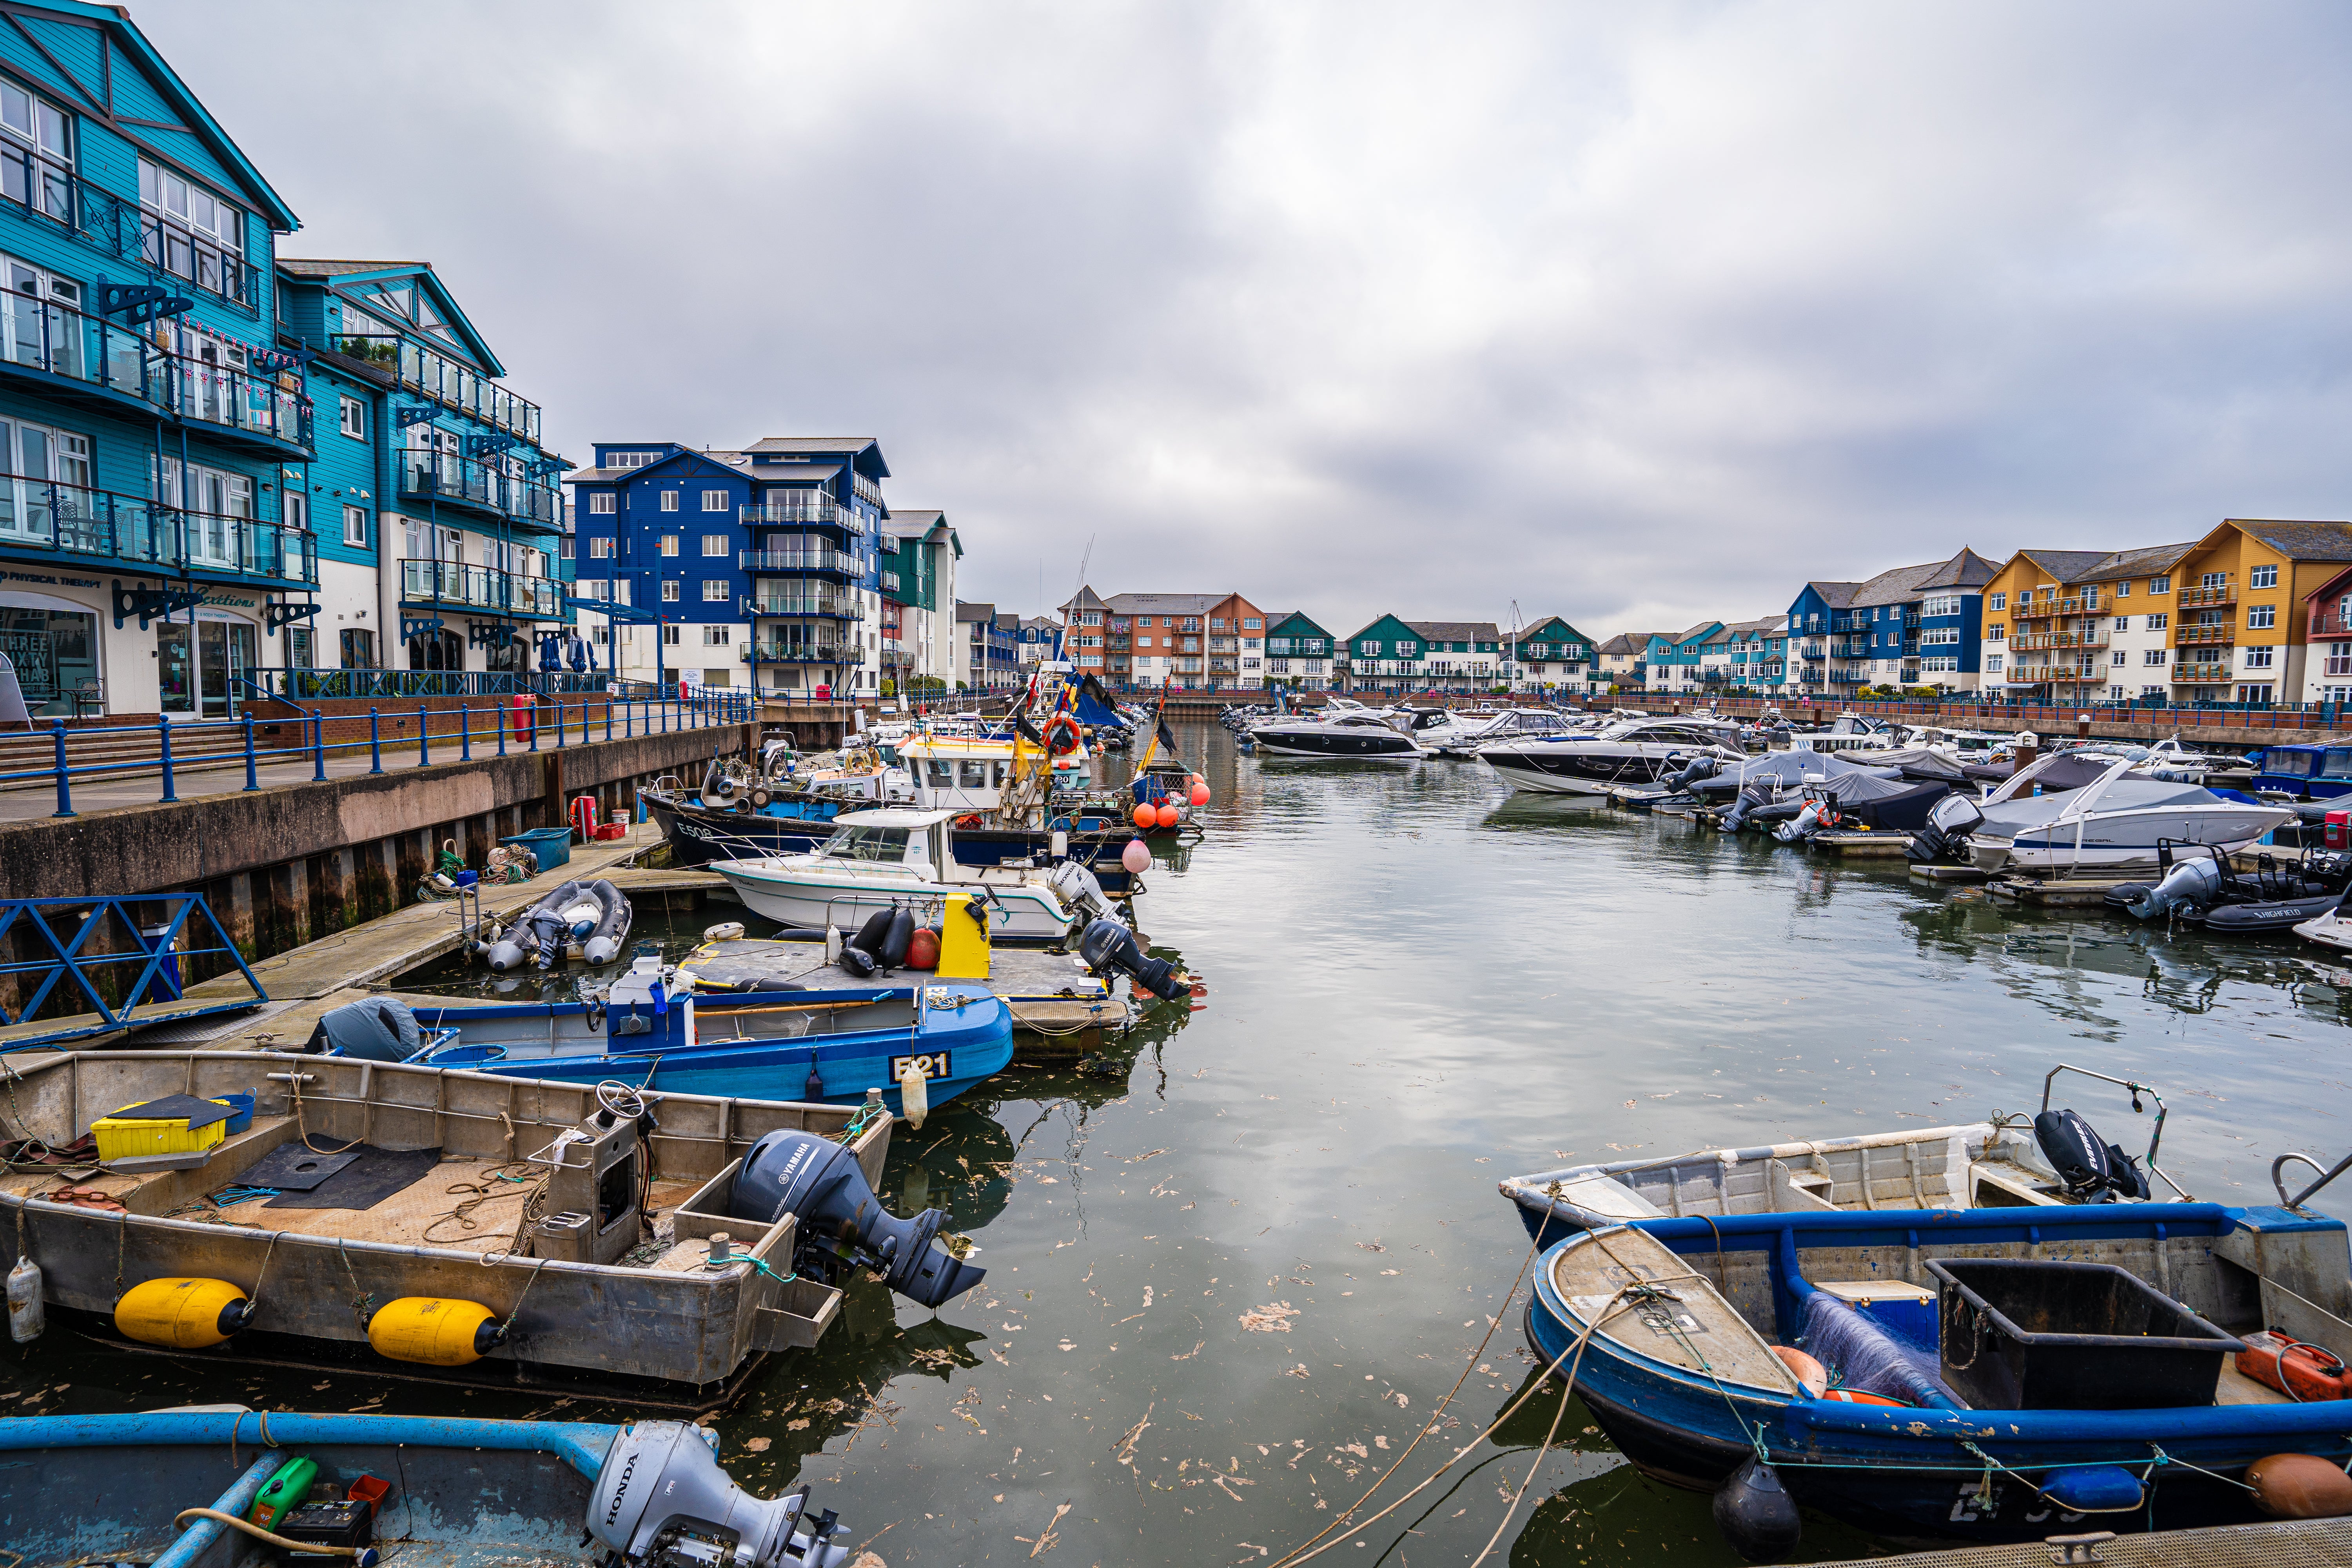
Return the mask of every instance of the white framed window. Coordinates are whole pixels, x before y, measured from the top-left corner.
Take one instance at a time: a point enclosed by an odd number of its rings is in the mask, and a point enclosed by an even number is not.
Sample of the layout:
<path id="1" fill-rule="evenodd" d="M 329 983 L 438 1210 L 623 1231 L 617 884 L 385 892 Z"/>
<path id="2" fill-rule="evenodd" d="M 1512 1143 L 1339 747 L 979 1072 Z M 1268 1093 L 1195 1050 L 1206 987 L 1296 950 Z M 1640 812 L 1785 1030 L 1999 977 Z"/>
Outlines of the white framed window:
<path id="1" fill-rule="evenodd" d="M 2119 616 L 2113 618 L 2112 629 L 2116 632 L 2127 632 L 2131 629 L 2130 617 L 2126 616 Z"/>
<path id="2" fill-rule="evenodd" d="M 679 497 L 677 492 L 673 490 L 665 490 L 660 494 L 659 510 L 664 512 L 674 512 L 679 510 Z"/>
<path id="3" fill-rule="evenodd" d="M 589 510 L 592 514 L 609 515 L 614 513 L 616 498 L 613 492 L 593 492 L 589 499 Z"/>
<path id="4" fill-rule="evenodd" d="M 308 496 L 299 489 L 289 487 L 283 490 L 281 500 L 281 519 L 284 525 L 290 530 L 308 531 L 310 527 Z"/>
<path id="5" fill-rule="evenodd" d="M 706 534 L 701 537 L 701 554 L 707 558 L 725 558 L 730 552 L 728 536 L 723 534 Z M 723 497 L 725 492 L 713 492 Z"/>
<path id="6" fill-rule="evenodd" d="M 2322 674 L 2338 678 L 2352 676 L 2352 642 L 2335 642 L 2327 644 Z"/>
<path id="7" fill-rule="evenodd" d="M 662 640 L 665 646 L 679 646 L 682 640 L 682 627 L 676 624 L 667 624 L 662 626 Z"/>
<path id="8" fill-rule="evenodd" d="M 705 579 L 702 585 L 702 597 L 705 602 L 727 602 L 731 596 L 731 584 L 728 578 Z"/>
<path id="9" fill-rule="evenodd" d="M 2168 629 L 2168 613 L 2153 613 L 2144 617 L 2145 629 L 2152 632 Z"/>
<path id="10" fill-rule="evenodd" d="M 703 645 L 709 647 L 726 647 L 731 644 L 731 627 L 724 625 L 715 625 L 703 627 Z"/>
<path id="11" fill-rule="evenodd" d="M 2151 648 L 2143 651 L 2143 665 L 2153 668 L 2162 668 L 2168 665 L 2169 650 L 2165 648 Z"/>
<path id="12" fill-rule="evenodd" d="M 138 162 L 142 210 L 142 250 L 147 261 L 214 292 L 240 299 L 245 296 L 244 216 L 240 208 L 142 157 Z"/>
<path id="13" fill-rule="evenodd" d="M 346 504 L 343 508 L 343 542 L 346 545 L 363 548 L 368 544 L 368 514 L 364 508 Z"/>
<path id="14" fill-rule="evenodd" d="M 2111 700 L 2123 700 L 2126 696 L 2126 689 L 2123 685 L 2117 684 L 2109 686 L 2108 694 Z"/>
<path id="15" fill-rule="evenodd" d="M 2248 585 L 2252 589 L 2274 588 L 2278 581 L 2278 568 L 2274 563 L 2255 566 L 2250 569 Z"/>
<path id="16" fill-rule="evenodd" d="M 1919 639 L 1922 646 L 1957 646 L 1961 640 L 1960 631 L 1958 627 L 1924 628 Z"/>
<path id="17" fill-rule="evenodd" d="M 678 580 L 674 578 L 664 580 L 661 584 L 661 600 L 665 603 L 678 603 L 681 598 L 681 585 Z"/>
<path id="18" fill-rule="evenodd" d="M 2147 592 L 2152 595 L 2160 595 L 2168 594 L 2171 590 L 2170 578 L 2167 575 L 2152 577 L 2148 580 Z"/>
<path id="19" fill-rule="evenodd" d="M 2142 685 L 2139 695 L 2144 698 L 2165 698 L 2169 695 L 2168 688 L 2162 685 Z"/>
<path id="20" fill-rule="evenodd" d="M 364 440 L 367 437 L 366 405 L 358 399 L 345 395 L 340 398 L 340 430 L 345 437 Z"/>
<path id="21" fill-rule="evenodd" d="M 662 556 L 673 558 L 679 556 L 680 551 L 681 535 L 674 534 L 664 534 L 659 537 L 659 552 Z"/>
<path id="22" fill-rule="evenodd" d="M 2131 584 L 2127 579 L 2115 584 L 2114 597 L 2120 598 L 2131 595 Z"/>
<path id="23" fill-rule="evenodd" d="M 2121 650 L 2116 650 L 2111 653 L 2111 665 L 2118 667 L 2128 665 L 2128 655 L 2126 651 Z"/>
<path id="24" fill-rule="evenodd" d="M 1996 653 L 1985 656 L 1983 662 L 1985 671 L 1990 674 L 2000 674 L 2003 668 L 2003 655 Z"/>
<path id="25" fill-rule="evenodd" d="M 1996 610 L 2005 609 L 2007 602 L 2007 595 L 2005 592 L 1996 592 L 1988 596 L 1988 607 Z"/>
<path id="26" fill-rule="evenodd" d="M 2200 585 L 2201 589 L 2218 589 L 2227 586 L 2230 574 L 2223 572 L 2208 572 L 2200 575 Z"/>
<path id="27" fill-rule="evenodd" d="M 646 466 L 656 458 L 657 453 L 644 451 L 608 452 L 603 466 L 612 469 L 633 469 Z"/>
<path id="28" fill-rule="evenodd" d="M 2005 641 L 2005 624 L 1995 624 L 1987 628 L 1986 640 L 1994 643 L 2001 643 Z"/>
<path id="29" fill-rule="evenodd" d="M 2242 684 L 2237 687 L 2237 700 L 2242 703 L 2269 703 L 2273 699 L 2273 686 L 2269 683 L 2255 684 Z"/>
<path id="30" fill-rule="evenodd" d="M 2274 650 L 2268 647 L 2255 647 L 2243 649 L 2243 663 L 2245 668 L 2251 669 L 2273 668 Z"/>
<path id="31" fill-rule="evenodd" d="M 614 541 L 610 537 L 597 538 L 592 537 L 589 541 L 589 557 L 593 560 L 608 560 L 613 558 L 614 553 Z"/>
<path id="32" fill-rule="evenodd" d="M 707 489 L 701 491 L 701 510 L 706 513 L 724 513 L 730 510 L 730 495 L 726 489 Z"/>
<path id="33" fill-rule="evenodd" d="M 2275 626 L 2276 608 L 2271 605 L 2249 605 L 2247 624 L 2250 629 L 2267 629 Z"/>

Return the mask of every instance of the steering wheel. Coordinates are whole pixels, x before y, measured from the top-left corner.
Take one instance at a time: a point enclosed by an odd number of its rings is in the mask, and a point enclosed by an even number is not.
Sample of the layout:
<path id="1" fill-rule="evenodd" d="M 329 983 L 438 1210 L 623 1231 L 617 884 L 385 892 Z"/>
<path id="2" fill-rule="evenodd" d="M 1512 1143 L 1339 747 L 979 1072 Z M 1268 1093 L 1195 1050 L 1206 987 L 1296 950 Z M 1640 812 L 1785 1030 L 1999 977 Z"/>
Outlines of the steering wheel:
<path id="1" fill-rule="evenodd" d="M 608 1079 L 599 1082 L 595 1090 L 596 1100 L 602 1109 L 617 1118 L 635 1120 L 644 1115 L 646 1110 L 645 1095 L 639 1088 L 615 1079 Z"/>

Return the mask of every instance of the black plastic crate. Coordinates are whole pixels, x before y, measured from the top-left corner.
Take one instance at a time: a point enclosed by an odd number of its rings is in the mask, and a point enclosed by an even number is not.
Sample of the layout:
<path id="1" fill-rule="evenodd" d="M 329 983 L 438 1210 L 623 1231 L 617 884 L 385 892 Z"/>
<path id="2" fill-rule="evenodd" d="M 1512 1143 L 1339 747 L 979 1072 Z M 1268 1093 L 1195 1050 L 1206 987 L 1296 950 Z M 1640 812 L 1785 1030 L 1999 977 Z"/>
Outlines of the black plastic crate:
<path id="1" fill-rule="evenodd" d="M 2207 1405 L 2212 1402 L 2223 1357 L 2244 1348 L 2241 1342 L 2121 1268 L 2105 1264 L 2012 1259 L 1930 1259 L 1925 1265 L 1937 1281 L 1940 1362 L 1944 1381 L 1973 1408 L 2099 1410 Z"/>

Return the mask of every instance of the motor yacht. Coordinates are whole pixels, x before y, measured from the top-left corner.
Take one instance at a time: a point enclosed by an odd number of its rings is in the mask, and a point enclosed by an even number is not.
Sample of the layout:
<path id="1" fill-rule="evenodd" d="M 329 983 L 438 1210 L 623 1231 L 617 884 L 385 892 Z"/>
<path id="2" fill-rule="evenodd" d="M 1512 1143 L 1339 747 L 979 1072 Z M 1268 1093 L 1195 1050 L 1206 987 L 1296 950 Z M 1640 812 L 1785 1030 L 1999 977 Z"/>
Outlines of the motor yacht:
<path id="1" fill-rule="evenodd" d="M 2094 782 L 2057 794 L 2032 794 L 2037 775 L 2073 758 L 2061 752 L 2021 771 L 1979 803 L 1954 794 L 1931 812 L 1928 822 L 1948 839 L 1965 836 L 1970 861 L 1982 870 L 2063 871 L 2158 865 L 2163 845 L 2205 845 L 2222 857 L 2246 847 L 2273 829 L 2296 818 L 2294 810 L 2225 795 L 2196 784 L 2134 773 L 2140 762 L 2128 756 L 2115 758 Z"/>
<path id="2" fill-rule="evenodd" d="M 1597 795 L 1612 786 L 1654 783 L 1668 772 L 1678 772 L 1698 756 L 1714 755 L 1729 762 L 1744 757 L 1737 723 L 1697 716 L 1657 716 L 1612 725 L 1595 733 L 1573 732 L 1503 742 L 1480 748 L 1478 759 L 1516 789 L 1543 793 Z"/>
<path id="3" fill-rule="evenodd" d="M 1248 731 L 1248 739 L 1263 752 L 1276 755 L 1342 759 L 1412 757 L 1421 754 L 1421 749 L 1412 738 L 1375 710 L 1358 708 L 1320 719 L 1290 718 L 1258 723 Z"/>

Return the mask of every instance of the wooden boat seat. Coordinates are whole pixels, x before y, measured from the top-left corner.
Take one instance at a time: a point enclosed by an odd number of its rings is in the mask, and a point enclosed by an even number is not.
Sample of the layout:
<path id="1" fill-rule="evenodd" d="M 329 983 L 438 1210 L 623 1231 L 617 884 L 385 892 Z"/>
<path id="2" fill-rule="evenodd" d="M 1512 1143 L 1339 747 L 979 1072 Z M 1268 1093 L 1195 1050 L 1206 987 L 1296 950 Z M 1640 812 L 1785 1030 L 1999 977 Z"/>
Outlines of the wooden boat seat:
<path id="1" fill-rule="evenodd" d="M 1579 1316 L 1599 1322 L 1594 1331 L 1631 1352 L 1705 1376 L 1789 1395 L 1801 1394 L 1801 1385 L 1766 1341 L 1707 1280 L 1658 1240 L 1637 1229 L 1597 1231 L 1561 1250 L 1553 1264 L 1553 1285 Z M 1669 1296 L 1647 1301 L 1612 1300 L 1622 1286 L 1650 1282 Z"/>

